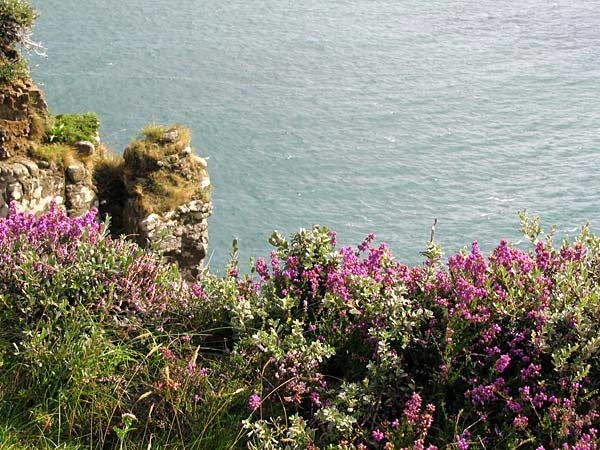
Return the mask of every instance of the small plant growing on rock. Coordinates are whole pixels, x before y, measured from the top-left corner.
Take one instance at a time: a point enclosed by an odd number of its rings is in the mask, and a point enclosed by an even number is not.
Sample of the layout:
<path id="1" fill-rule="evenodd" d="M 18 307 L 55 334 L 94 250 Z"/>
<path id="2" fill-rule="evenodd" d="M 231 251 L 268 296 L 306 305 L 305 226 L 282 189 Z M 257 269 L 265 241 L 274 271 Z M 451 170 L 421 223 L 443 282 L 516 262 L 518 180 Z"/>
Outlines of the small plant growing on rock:
<path id="1" fill-rule="evenodd" d="M 55 117 L 52 125 L 46 136 L 47 141 L 53 143 L 73 144 L 79 141 L 86 141 L 95 142 L 97 139 L 100 123 L 97 113 L 88 112 L 83 114 L 62 114 Z"/>
<path id="2" fill-rule="evenodd" d="M 27 77 L 29 73 L 28 66 L 26 62 L 19 53 L 17 49 L 17 45 L 28 46 L 37 46 L 30 39 L 31 30 L 36 16 L 36 12 L 27 1 L 19 0 L 0 0 L 0 84 L 7 84 L 12 82 L 17 79 Z"/>

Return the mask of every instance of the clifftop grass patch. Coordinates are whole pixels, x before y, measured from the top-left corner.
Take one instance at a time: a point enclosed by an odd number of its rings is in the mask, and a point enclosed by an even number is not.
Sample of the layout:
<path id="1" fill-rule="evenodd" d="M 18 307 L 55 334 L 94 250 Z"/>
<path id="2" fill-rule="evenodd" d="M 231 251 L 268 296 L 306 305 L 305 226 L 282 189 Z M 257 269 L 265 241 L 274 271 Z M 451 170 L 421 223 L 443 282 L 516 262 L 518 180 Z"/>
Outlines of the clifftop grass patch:
<path id="1" fill-rule="evenodd" d="M 67 167 L 76 161 L 80 161 L 90 167 L 97 161 L 98 157 L 105 150 L 96 151 L 86 154 L 79 151 L 77 143 L 84 141 L 91 143 L 96 146 L 98 145 L 98 134 L 100 123 L 97 114 L 89 112 L 81 114 L 63 114 L 48 118 L 48 124 L 43 124 L 45 129 L 43 140 L 39 145 L 32 146 L 28 151 L 30 157 L 55 164 L 60 167 Z"/>
<path id="2" fill-rule="evenodd" d="M 97 141 L 100 124 L 99 118 L 96 113 L 89 112 L 81 114 L 63 114 L 55 116 L 51 127 L 47 134 L 46 138 L 47 142 L 73 144 L 79 141 L 88 141 L 93 142 Z"/>
<path id="3" fill-rule="evenodd" d="M 143 129 L 138 139 L 134 140 L 124 151 L 124 177 L 127 190 L 137 196 L 139 208 L 146 214 L 167 212 L 193 200 L 200 200 L 206 204 L 210 199 L 210 185 L 205 160 L 195 155 L 190 145 L 190 130 L 184 126 L 176 125 L 167 126 L 152 124 Z"/>

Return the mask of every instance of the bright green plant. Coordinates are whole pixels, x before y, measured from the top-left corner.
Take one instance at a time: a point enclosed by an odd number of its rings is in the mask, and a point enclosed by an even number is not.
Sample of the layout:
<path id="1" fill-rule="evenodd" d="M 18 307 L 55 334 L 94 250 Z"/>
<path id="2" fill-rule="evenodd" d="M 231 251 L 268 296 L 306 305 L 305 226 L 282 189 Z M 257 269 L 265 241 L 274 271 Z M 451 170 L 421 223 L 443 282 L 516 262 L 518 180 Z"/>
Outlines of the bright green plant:
<path id="1" fill-rule="evenodd" d="M 97 114 L 88 112 L 83 114 L 63 114 L 55 117 L 52 126 L 48 132 L 46 139 L 48 142 L 55 143 L 75 144 L 78 141 L 89 141 L 94 142 L 97 138 L 100 122 Z"/>

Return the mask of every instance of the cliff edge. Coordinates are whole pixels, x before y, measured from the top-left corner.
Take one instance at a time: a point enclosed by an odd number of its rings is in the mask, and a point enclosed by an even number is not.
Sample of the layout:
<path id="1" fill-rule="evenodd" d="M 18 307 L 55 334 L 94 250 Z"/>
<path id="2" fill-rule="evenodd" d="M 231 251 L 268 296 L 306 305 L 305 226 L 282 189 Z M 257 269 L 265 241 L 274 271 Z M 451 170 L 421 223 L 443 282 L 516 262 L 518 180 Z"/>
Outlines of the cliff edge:
<path id="1" fill-rule="evenodd" d="M 99 208 L 102 218 L 109 218 L 110 233 L 114 236 L 124 235 L 145 247 L 161 253 L 166 260 L 176 263 L 186 278 L 195 277 L 207 252 L 208 238 L 208 218 L 211 214 L 210 183 L 205 159 L 195 155 L 191 145 L 190 130 L 182 126 L 149 125 L 125 150 L 123 157 L 108 152 L 100 142 L 98 133 L 99 121 L 94 114 L 51 116 L 42 93 L 28 78 L 0 86 L 0 218 L 9 215 L 9 203 L 15 201 L 20 210 L 26 210 L 39 214 L 47 210 L 52 202 L 66 209 L 69 216 L 80 216 L 93 208 Z"/>

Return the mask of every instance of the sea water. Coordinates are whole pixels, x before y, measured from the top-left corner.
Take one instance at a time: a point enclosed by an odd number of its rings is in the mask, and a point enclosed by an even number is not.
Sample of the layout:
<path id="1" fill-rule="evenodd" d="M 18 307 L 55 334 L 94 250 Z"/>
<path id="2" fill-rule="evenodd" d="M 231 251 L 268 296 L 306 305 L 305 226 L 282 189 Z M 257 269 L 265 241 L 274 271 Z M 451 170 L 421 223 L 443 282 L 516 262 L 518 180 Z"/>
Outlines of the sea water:
<path id="1" fill-rule="evenodd" d="M 32 56 L 33 78 L 44 87 L 52 113 L 95 111 L 101 116 L 103 141 L 117 153 L 149 122 L 186 124 L 193 130 L 193 145 L 208 161 L 213 187 L 214 213 L 209 223 L 211 268 L 222 270 L 234 237 L 239 241 L 242 261 L 269 253 L 267 239 L 274 228 L 286 233 L 317 223 L 337 230 L 342 244 L 358 243 L 370 231 L 389 243 L 400 261 L 419 264 L 433 218 L 438 218 L 436 238 L 449 254 L 477 239 L 487 251 L 502 238 L 520 242 L 518 210 L 525 208 L 558 227 L 558 235 L 575 234 L 584 221 L 600 222 L 600 5 L 597 0 L 480 0 L 474 1 L 404 0 L 34 0 L 41 14 L 33 37 L 45 45 L 47 58 Z"/>

